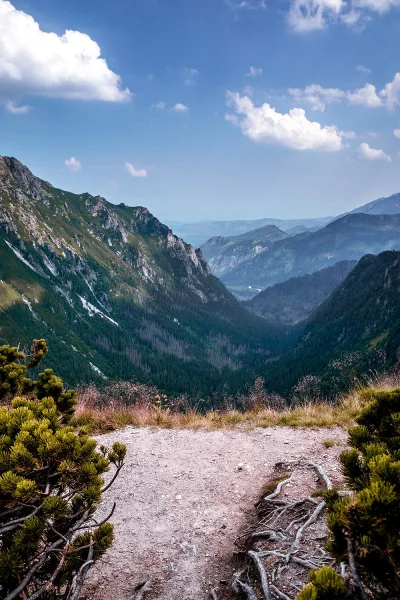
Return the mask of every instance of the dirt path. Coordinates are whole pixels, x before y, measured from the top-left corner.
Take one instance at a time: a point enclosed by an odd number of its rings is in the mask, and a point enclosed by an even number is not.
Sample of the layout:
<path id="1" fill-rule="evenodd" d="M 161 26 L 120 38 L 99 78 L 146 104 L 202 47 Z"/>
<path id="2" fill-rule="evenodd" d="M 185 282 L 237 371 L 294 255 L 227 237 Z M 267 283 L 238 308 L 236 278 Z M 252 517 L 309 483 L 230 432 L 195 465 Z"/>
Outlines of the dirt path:
<path id="1" fill-rule="evenodd" d="M 222 587 L 230 575 L 229 563 L 234 547 L 234 540 L 249 518 L 248 514 L 277 462 L 304 459 L 320 462 L 333 481 L 338 479 L 339 471 L 337 457 L 343 447 L 336 445 L 327 450 L 321 443 L 328 438 L 344 444 L 347 436 L 344 430 L 271 428 L 250 431 L 234 430 L 204 431 L 127 428 L 98 438 L 106 446 L 117 440 L 126 444 L 128 452 L 126 464 L 118 479 L 105 497 L 102 513 L 109 511 L 114 500 L 118 503 L 113 518 L 116 538 L 113 547 L 90 573 L 85 597 L 95 600 L 128 600 L 133 594 L 135 584 L 151 577 L 154 589 L 145 597 L 151 600 L 205 600 L 214 586 Z"/>

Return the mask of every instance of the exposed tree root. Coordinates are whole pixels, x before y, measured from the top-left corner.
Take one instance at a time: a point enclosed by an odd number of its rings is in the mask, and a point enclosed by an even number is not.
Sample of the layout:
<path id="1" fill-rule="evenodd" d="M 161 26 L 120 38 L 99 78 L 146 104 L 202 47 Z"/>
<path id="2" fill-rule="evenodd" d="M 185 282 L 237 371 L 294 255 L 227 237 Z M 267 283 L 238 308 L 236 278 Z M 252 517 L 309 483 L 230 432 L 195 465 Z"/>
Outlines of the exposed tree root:
<path id="1" fill-rule="evenodd" d="M 285 486 L 292 481 L 293 477 L 293 473 L 278 482 L 272 492 L 264 496 L 256 506 L 259 516 L 257 523 L 249 526 L 236 542 L 248 558 L 245 562 L 245 568 L 234 574 L 232 589 L 248 600 L 255 600 L 261 597 L 265 600 L 294 600 L 308 578 L 309 569 L 317 569 L 325 565 L 334 566 L 333 561 L 321 547 L 321 543 L 326 537 L 326 526 L 323 517 L 325 502 L 316 500 L 309 496 L 293 501 L 286 501 L 280 497 Z M 294 465 L 288 465 L 288 469 L 311 470 L 315 472 L 321 485 L 328 489 L 333 487 L 331 480 L 320 465 L 308 462 L 300 462 Z M 357 574 L 351 572 L 350 576 L 357 585 Z"/>

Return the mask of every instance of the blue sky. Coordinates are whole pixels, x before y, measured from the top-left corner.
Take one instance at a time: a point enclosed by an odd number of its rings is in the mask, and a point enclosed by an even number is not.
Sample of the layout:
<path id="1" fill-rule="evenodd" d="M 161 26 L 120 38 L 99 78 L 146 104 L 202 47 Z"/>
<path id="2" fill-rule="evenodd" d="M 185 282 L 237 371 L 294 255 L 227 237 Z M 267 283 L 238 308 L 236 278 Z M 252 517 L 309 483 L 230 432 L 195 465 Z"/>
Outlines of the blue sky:
<path id="1" fill-rule="evenodd" d="M 39 176 L 66 190 L 101 194 L 111 201 L 146 206 L 162 220 L 181 220 L 324 216 L 338 214 L 381 196 L 400 191 L 400 73 L 400 0 L 177 0 L 110 0 L 57 2 L 53 0 L 0 0 L 0 154 L 17 156 Z"/>

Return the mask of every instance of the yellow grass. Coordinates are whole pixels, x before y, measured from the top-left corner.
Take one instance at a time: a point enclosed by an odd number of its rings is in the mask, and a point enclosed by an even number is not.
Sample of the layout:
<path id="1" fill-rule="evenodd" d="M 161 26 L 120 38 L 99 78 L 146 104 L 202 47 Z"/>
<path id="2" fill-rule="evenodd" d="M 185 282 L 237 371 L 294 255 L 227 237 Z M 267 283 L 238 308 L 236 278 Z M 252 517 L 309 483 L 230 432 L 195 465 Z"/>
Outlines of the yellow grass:
<path id="1" fill-rule="evenodd" d="M 243 412 L 235 410 L 219 411 L 211 411 L 205 414 L 201 414 L 193 409 L 183 412 L 173 412 L 150 406 L 129 406 L 94 408 L 81 402 L 78 405 L 75 417 L 75 423 L 79 426 L 86 426 L 91 433 L 100 433 L 122 428 L 128 425 L 139 427 L 156 427 L 180 429 L 201 429 L 211 430 L 241 426 L 250 429 L 257 427 L 284 426 L 291 427 L 326 427 L 330 428 L 335 426 L 348 427 L 353 423 L 356 416 L 363 407 L 364 402 L 359 392 L 355 391 L 345 396 L 334 405 L 326 402 L 308 401 L 299 406 L 279 410 L 263 407 Z M 384 385 L 390 385 L 386 381 Z"/>

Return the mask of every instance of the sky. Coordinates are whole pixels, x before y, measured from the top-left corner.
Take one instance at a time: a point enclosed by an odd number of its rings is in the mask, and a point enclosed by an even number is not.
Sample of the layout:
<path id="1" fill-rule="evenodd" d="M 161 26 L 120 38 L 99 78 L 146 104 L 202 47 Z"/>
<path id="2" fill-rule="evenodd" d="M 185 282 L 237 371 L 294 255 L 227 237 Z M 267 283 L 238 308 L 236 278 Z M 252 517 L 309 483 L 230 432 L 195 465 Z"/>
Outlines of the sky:
<path id="1" fill-rule="evenodd" d="M 17 157 L 40 177 L 65 190 L 103 195 L 112 202 L 146 206 L 161 220 L 188 222 L 199 220 L 320 217 L 337 215 L 377 198 L 400 192 L 400 0 L 112 0 L 68 0 L 0 0 L 0 154 Z"/>

